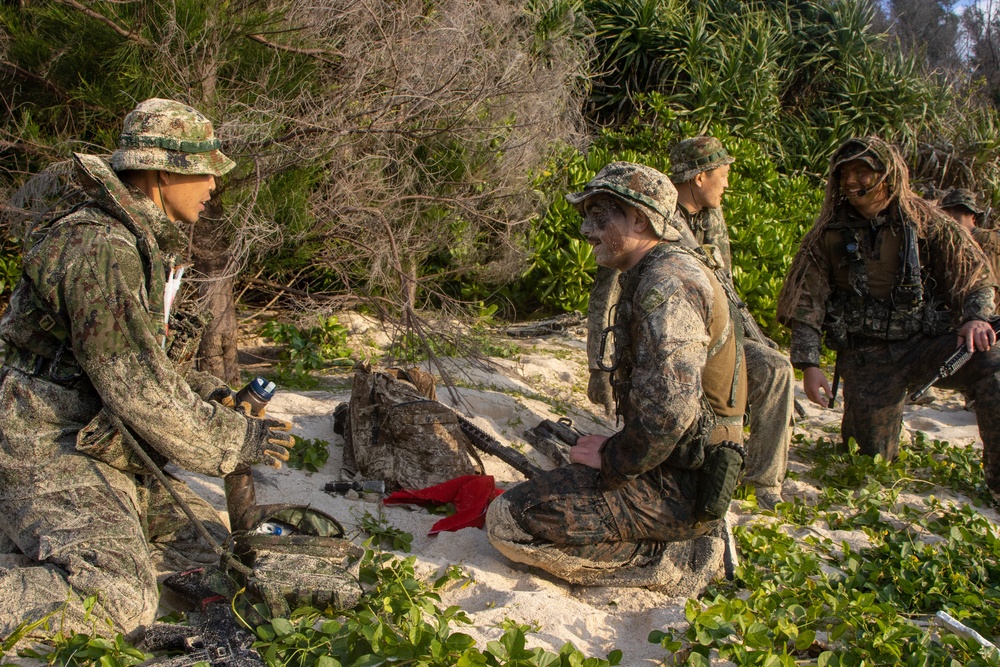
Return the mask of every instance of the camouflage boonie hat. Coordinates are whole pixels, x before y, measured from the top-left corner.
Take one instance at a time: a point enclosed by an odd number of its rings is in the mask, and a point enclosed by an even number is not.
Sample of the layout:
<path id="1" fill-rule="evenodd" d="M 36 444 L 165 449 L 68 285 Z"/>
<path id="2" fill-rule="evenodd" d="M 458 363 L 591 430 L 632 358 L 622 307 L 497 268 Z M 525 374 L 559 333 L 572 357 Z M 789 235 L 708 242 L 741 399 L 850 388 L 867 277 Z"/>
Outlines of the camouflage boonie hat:
<path id="1" fill-rule="evenodd" d="M 673 147 L 670 154 L 671 168 L 670 177 L 674 184 L 686 182 L 700 173 L 712 170 L 725 165 L 731 164 L 736 160 L 726 150 L 719 140 L 710 136 L 701 136 L 683 140 Z"/>
<path id="2" fill-rule="evenodd" d="M 943 209 L 963 207 L 973 214 L 978 215 L 983 211 L 977 207 L 975 195 L 970 190 L 959 188 L 951 190 L 941 201 L 940 206 Z"/>
<path id="3" fill-rule="evenodd" d="M 875 171 L 886 171 L 891 160 L 889 155 L 883 155 L 883 148 L 888 149 L 888 144 L 875 137 L 866 137 L 862 138 L 851 138 L 840 145 L 831 158 L 831 166 L 830 173 L 835 177 L 840 166 L 848 162 L 859 160 L 865 163 Z"/>
<path id="4" fill-rule="evenodd" d="M 607 194 L 627 204 L 641 209 L 646 214 L 657 237 L 668 240 L 676 240 L 680 238 L 678 233 L 668 223 L 676 210 L 677 191 L 666 175 L 648 166 L 629 162 L 612 162 L 601 169 L 595 177 L 588 182 L 582 192 L 567 194 L 566 199 L 583 215 L 583 201 L 597 194 Z"/>
<path id="5" fill-rule="evenodd" d="M 123 130 L 118 143 L 118 149 L 112 155 L 111 164 L 114 171 L 137 170 L 151 170 L 172 172 L 182 174 L 223 176 L 236 165 L 220 151 L 220 142 L 214 135 L 212 124 L 208 118 L 190 106 L 171 100 L 152 98 L 141 103 L 125 117 Z"/>

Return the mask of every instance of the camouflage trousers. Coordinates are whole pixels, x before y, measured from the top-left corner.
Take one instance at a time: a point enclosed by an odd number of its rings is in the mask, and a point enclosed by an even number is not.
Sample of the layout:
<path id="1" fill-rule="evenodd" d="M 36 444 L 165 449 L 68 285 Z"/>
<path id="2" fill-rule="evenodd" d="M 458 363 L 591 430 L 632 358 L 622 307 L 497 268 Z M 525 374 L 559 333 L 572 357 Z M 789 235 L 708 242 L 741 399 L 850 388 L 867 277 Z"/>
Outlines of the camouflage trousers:
<path id="1" fill-rule="evenodd" d="M 75 450 L 76 433 L 101 407 L 83 404 L 75 391 L 10 369 L 0 369 L 0 551 L 7 552 L 0 556 L 0 636 L 8 636 L 22 621 L 35 620 L 56 612 L 49 626 L 67 632 L 127 632 L 154 619 L 158 601 L 156 570 L 158 563 L 171 568 L 217 562 L 217 557 L 198 538 L 189 522 L 162 486 L 147 477 L 126 474 Z M 175 485 L 220 542 L 228 534 L 215 511 L 179 481 Z M 99 600 L 89 617 L 84 607 L 84 599 L 93 596 Z"/>
<path id="2" fill-rule="evenodd" d="M 862 453 L 892 458 L 898 449 L 905 398 L 908 393 L 930 379 L 947 357 L 956 350 L 957 337 L 952 333 L 944 336 L 931 337 L 920 335 L 902 343 L 889 344 L 881 343 L 842 351 L 837 359 L 843 383 L 844 409 L 842 436 L 845 443 L 851 438 L 855 439 Z M 988 352 L 978 352 L 955 374 L 934 386 L 962 391 L 976 401 L 976 417 L 984 446 L 983 465 L 986 480 L 991 489 L 1000 492 L 1000 346 L 995 346 Z"/>
<path id="3" fill-rule="evenodd" d="M 746 444 L 748 455 L 744 481 L 759 487 L 780 487 L 784 479 L 787 465 L 788 449 L 791 441 L 794 400 L 794 373 L 788 358 L 780 352 L 754 341 L 746 340 L 744 346 L 748 378 L 749 435 Z"/>
<path id="4" fill-rule="evenodd" d="M 537 540 L 548 542 L 570 555 L 596 562 L 626 562 L 634 558 L 650 557 L 658 553 L 663 543 L 689 540 L 708 533 L 715 523 L 696 524 L 692 516 L 697 488 L 697 473 L 677 470 L 662 473 L 657 469 L 638 477 L 619 489 L 607 492 L 599 488 L 599 471 L 580 464 L 572 464 L 546 472 L 505 492 L 503 496 L 509 505 L 510 514 L 523 530 Z"/>

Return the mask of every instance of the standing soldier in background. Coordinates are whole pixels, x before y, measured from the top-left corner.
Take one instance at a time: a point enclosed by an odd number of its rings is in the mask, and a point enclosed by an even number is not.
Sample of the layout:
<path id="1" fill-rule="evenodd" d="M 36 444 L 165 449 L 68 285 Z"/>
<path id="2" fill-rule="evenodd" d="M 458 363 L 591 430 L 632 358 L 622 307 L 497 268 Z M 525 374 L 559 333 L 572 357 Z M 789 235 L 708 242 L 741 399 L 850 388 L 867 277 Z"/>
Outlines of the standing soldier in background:
<path id="1" fill-rule="evenodd" d="M 938 383 L 945 388 L 960 390 L 977 402 L 977 420 L 984 445 L 983 462 L 986 481 L 995 496 L 1000 495 L 1000 355 L 989 320 L 994 314 L 996 286 L 981 251 L 957 224 L 911 190 L 907 168 L 898 150 L 876 136 L 848 140 L 833 153 L 823 207 L 818 220 L 803 240 L 779 298 L 777 318 L 792 330 L 791 362 L 802 371 L 805 392 L 812 401 L 825 407 L 831 396 L 830 386 L 819 367 L 822 341 L 836 351 L 844 388 L 843 442 L 853 438 L 863 454 L 894 458 L 899 443 L 906 390 L 930 379 L 943 361 L 963 343 L 976 353 L 956 373 Z"/>
<path id="2" fill-rule="evenodd" d="M 599 585 L 658 586 L 680 595 L 696 595 L 720 568 L 723 541 L 706 536 L 719 525 L 699 515 L 699 493 L 715 487 L 704 480 L 704 474 L 726 470 L 705 461 L 740 450 L 746 395 L 746 378 L 739 338 L 732 323 L 725 292 L 713 274 L 694 253 L 679 244 L 680 234 L 668 224 L 676 203 L 676 192 L 666 175 L 644 165 L 618 161 L 605 166 L 581 192 L 566 197 L 583 215 L 581 231 L 591 244 L 598 264 L 620 273 L 621 296 L 615 309 L 613 371 L 616 409 L 624 428 L 610 437 L 592 435 L 580 437 L 570 453 L 572 463 L 538 475 L 498 496 L 487 512 L 487 529 L 491 543 L 512 560 L 537 566 L 572 582 Z M 728 497 L 720 496 L 723 516 L 730 503 L 737 465 Z"/>
<path id="3" fill-rule="evenodd" d="M 792 432 L 792 413 L 794 402 L 794 375 L 790 363 L 780 352 L 761 342 L 745 340 L 745 351 L 748 377 L 749 435 L 747 443 L 748 457 L 745 482 L 755 486 L 758 506 L 771 510 L 781 500 L 781 485 L 785 475 Z M 671 152 L 671 179 L 677 190 L 677 207 L 670 224 L 681 234 L 681 243 L 692 249 L 701 249 L 704 259 L 712 269 L 721 272 L 732 294 L 737 295 L 732 280 L 731 252 L 728 231 L 721 208 L 723 194 L 728 185 L 728 173 L 734 160 L 717 139 L 706 135 L 680 141 Z M 588 395 L 592 402 L 606 405 L 610 390 L 609 377 L 596 364 L 601 332 L 607 324 L 609 307 L 614 301 L 616 272 L 600 268 L 591 293 L 588 315 L 588 351 L 591 373 Z"/>
<path id="4" fill-rule="evenodd" d="M 985 212 L 977 207 L 975 195 L 969 190 L 957 188 L 952 190 L 942 199 L 940 206 L 943 210 L 971 234 L 974 239 L 987 256 L 996 279 L 1000 279 L 1000 230 L 986 228 Z"/>
<path id="5" fill-rule="evenodd" d="M 175 502 L 123 440 L 132 437 L 161 467 L 168 461 L 189 470 L 213 476 L 226 475 L 239 464 L 287 460 L 292 441 L 285 422 L 250 418 L 219 404 L 233 394 L 218 378 L 175 366 L 173 352 L 190 349 L 175 334 L 166 275 L 188 242 L 180 226 L 195 224 L 220 177 L 235 165 L 220 150 L 209 119 L 190 107 L 170 100 L 153 99 L 141 103 L 126 117 L 119 144 L 109 163 L 93 155 L 74 154 L 78 179 L 89 200 L 62 217 L 32 228 L 26 238 L 22 276 L 0 325 L 6 353 L 0 376 L 0 554 L 0 636 L 7 636 L 20 624 L 58 611 L 63 632 L 128 632 L 153 620 L 159 599 L 153 559 L 167 555 L 185 564 L 218 562 L 218 556 L 205 548 Z M 217 513 L 177 480 L 174 485 L 218 539 L 227 535 Z M 109 618 L 113 627 L 86 618 L 85 599 L 96 596 L 95 619 Z"/>

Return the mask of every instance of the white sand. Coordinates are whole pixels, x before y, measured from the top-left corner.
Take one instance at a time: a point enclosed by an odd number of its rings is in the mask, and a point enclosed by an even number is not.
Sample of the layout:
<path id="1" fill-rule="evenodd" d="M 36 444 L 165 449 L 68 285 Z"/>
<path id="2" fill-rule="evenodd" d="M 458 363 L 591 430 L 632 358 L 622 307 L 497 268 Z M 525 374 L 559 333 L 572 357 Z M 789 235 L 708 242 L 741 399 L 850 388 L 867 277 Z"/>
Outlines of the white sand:
<path id="1" fill-rule="evenodd" d="M 469 529 L 428 537 L 427 532 L 440 517 L 424 510 L 330 496 L 321 490 L 326 482 L 338 479 L 343 440 L 333 433 L 333 407 L 349 398 L 348 393 L 279 391 L 268 413 L 292 421 L 296 435 L 330 441 L 330 460 L 320 472 L 311 474 L 286 468 L 276 472 L 264 467 L 257 485 L 258 501 L 310 504 L 339 518 L 352 534 L 357 534 L 356 521 L 367 512 L 383 516 L 388 523 L 414 535 L 413 550 L 420 573 L 434 575 L 456 563 L 472 578 L 466 586 L 454 586 L 443 595 L 443 605 L 459 604 L 468 614 L 474 625 L 459 629 L 472 635 L 482 646 L 501 635 L 500 622 L 510 619 L 537 627 L 528 644 L 556 650 L 568 641 L 587 654 L 603 657 L 615 647 L 623 651 L 625 666 L 658 664 L 666 656 L 662 648 L 647 641 L 650 630 L 685 627 L 683 599 L 674 599 L 642 589 L 620 589 L 574 586 L 508 561 L 491 547 L 482 529 Z M 582 431 L 612 433 L 615 425 L 586 404 L 587 370 L 584 345 L 578 333 L 523 341 L 526 350 L 517 363 L 498 359 L 499 370 L 491 372 L 455 365 L 457 380 L 464 386 L 457 390 L 465 411 L 477 424 L 505 443 L 523 442 L 522 431 L 545 418 L 571 417 Z M 947 394 L 935 404 L 906 409 L 906 428 L 925 431 L 929 436 L 963 445 L 978 439 L 974 414 L 962 410 L 962 397 Z M 812 439 L 820 435 L 835 437 L 842 413 L 809 405 L 798 388 L 799 398 L 809 412 L 796 429 Z M 499 460 L 484 455 L 487 471 L 506 487 L 524 478 Z M 808 528 L 799 537 L 811 531 L 861 549 L 867 542 L 863 533 Z M 225 507 L 217 480 L 188 475 L 194 486 L 221 509 Z M 814 498 L 818 490 L 803 481 L 787 480 L 784 489 L 785 497 Z M 734 500 L 730 518 L 736 524 L 752 521 L 754 516 Z M 448 403 L 450 394 L 439 386 L 439 397 Z M 803 470 L 805 465 L 793 461 L 790 470 Z"/>

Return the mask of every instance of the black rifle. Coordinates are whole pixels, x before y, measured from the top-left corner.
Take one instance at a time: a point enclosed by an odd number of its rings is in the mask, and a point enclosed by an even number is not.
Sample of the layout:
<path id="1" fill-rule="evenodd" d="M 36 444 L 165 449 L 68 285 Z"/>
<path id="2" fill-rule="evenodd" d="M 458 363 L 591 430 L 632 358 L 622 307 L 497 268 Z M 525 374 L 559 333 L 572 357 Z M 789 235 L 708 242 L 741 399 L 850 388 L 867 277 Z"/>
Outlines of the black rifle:
<path id="1" fill-rule="evenodd" d="M 764 334 L 755 320 L 746 303 L 738 295 L 727 273 L 721 268 L 714 271 L 718 281 L 722 286 L 729 301 L 736 306 L 740 314 L 744 332 L 744 336 L 748 339 L 776 350 L 779 346 Z M 794 399 L 794 408 L 799 417 L 805 418 L 806 414 L 804 408 L 797 399 Z"/>
<path id="2" fill-rule="evenodd" d="M 939 381 L 952 375 L 965 365 L 971 358 L 975 352 L 968 349 L 967 345 L 964 344 L 946 359 L 942 364 L 935 375 L 926 383 L 910 395 L 910 401 L 917 401 L 926 391 Z M 995 334 L 1000 333 L 1000 318 L 995 318 L 989 322 Z"/>
<path id="3" fill-rule="evenodd" d="M 483 452 L 497 457 L 523 474 L 529 479 L 544 471 L 530 462 L 524 455 L 513 448 L 502 444 L 463 416 L 456 413 L 458 417 L 458 422 L 462 431 L 473 446 Z"/>
<path id="4" fill-rule="evenodd" d="M 555 422 L 548 420 L 544 420 L 535 427 L 528 429 L 524 432 L 525 439 L 538 451 L 550 459 L 558 466 L 567 465 L 571 462 L 569 458 L 569 448 L 575 446 L 577 439 L 584 435 L 574 428 L 571 420 L 564 417 Z"/>
<path id="5" fill-rule="evenodd" d="M 265 667 L 265 663 L 256 649 L 252 648 L 255 638 L 251 633 L 237 624 L 230 609 L 229 601 L 224 599 L 204 605 L 203 622 L 198 626 L 185 626 L 156 624 L 147 629 L 142 645 L 146 651 L 183 650 L 183 654 L 170 657 L 154 658 L 141 664 L 150 667 L 192 667 L 198 663 L 211 665 L 211 667 Z"/>

